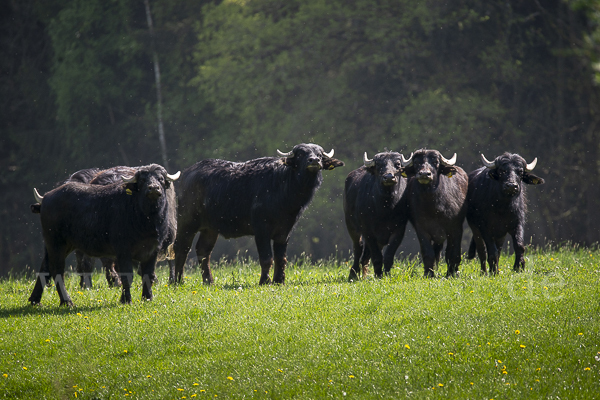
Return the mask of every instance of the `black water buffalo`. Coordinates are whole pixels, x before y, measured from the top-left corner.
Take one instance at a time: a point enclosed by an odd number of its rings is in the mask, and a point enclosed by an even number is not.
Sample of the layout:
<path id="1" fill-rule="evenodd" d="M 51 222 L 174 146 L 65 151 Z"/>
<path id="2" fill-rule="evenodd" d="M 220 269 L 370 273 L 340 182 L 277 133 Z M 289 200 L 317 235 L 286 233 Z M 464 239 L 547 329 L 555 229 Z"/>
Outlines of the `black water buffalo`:
<path id="1" fill-rule="evenodd" d="M 344 203 L 345 220 L 348 232 L 353 242 L 354 260 L 348 280 L 356 280 L 362 268 L 363 277 L 371 257 L 376 277 L 381 277 L 384 272 L 388 275 L 392 266 L 394 256 L 404 236 L 408 215 L 407 206 L 404 195 L 407 183 L 407 179 L 402 176 L 402 155 L 396 152 L 384 152 L 375 155 L 371 161 L 364 153 L 364 165 L 350 173 L 345 181 Z M 387 246 L 383 255 L 382 252 L 383 246 Z"/>
<path id="2" fill-rule="evenodd" d="M 80 287 L 85 288 L 92 288 L 91 274 L 93 271 L 94 259 L 85 254 L 77 249 L 75 252 L 77 264 L 75 269 L 80 276 Z M 78 171 L 69 176 L 65 181 L 61 182 L 58 186 L 68 182 L 90 183 L 100 173 L 105 171 L 97 168 L 90 168 Z M 120 280 L 114 266 L 114 260 L 103 256 L 101 260 L 107 281 L 109 286 L 121 286 Z M 33 213 L 40 213 L 40 200 L 36 198 L 37 204 L 30 205 Z M 119 168 L 129 168 L 127 167 L 116 167 Z"/>
<path id="3" fill-rule="evenodd" d="M 291 231 L 322 181 L 321 169 L 330 170 L 345 164 L 333 157 L 333 151 L 325 153 L 322 147 L 314 144 L 298 144 L 288 153 L 279 153 L 282 157 L 265 157 L 242 162 L 236 162 L 214 159 L 200 161 L 184 171 L 180 180 L 178 195 L 178 231 L 174 246 L 175 256 L 175 268 L 171 272 L 171 282 L 181 282 L 185 262 L 196 232 L 200 232 L 195 251 L 202 269 L 203 281 L 210 284 L 213 280 L 210 264 L 210 255 L 220 234 L 226 238 L 254 236 L 262 272 L 259 284 L 270 283 L 269 272 L 275 260 L 273 282 L 283 284 L 285 280 L 286 250 Z"/>
<path id="4" fill-rule="evenodd" d="M 164 248 L 164 243 L 172 234 L 168 215 L 175 215 L 176 204 L 169 197 L 167 191 L 179 174 L 169 175 L 162 166 L 155 164 L 136 168 L 134 176 L 123 176 L 121 182 L 105 185 L 86 184 L 75 182 L 68 182 L 52 190 L 42 197 L 34 190 L 40 201 L 40 213 L 45 246 L 44 262 L 29 300 L 33 305 L 40 302 L 44 288 L 44 282 L 48 276 L 54 280 L 61 305 L 73 305 L 64 285 L 64 266 L 66 256 L 76 248 L 88 255 L 98 257 L 112 256 L 117 258 L 117 266 L 122 282 L 121 303 L 131 303 L 130 289 L 133 277 L 133 260 L 140 261 L 143 280 L 142 299 L 152 299 L 152 280 L 156 261 L 159 251 Z"/>
<path id="5" fill-rule="evenodd" d="M 525 184 L 537 185 L 545 183 L 543 179 L 531 173 L 537 163 L 537 157 L 529 165 L 519 154 L 504 153 L 491 162 L 481 155 L 484 166 L 469 173 L 467 221 L 473 233 L 473 237 L 468 254 L 468 258 L 474 258 L 477 251 L 481 264 L 481 272 L 486 274 L 486 253 L 490 272 L 494 274 L 498 273 L 498 266 L 500 251 L 505 239 L 506 234 L 511 234 L 515 253 L 514 271 L 523 270 L 525 266 L 524 253 L 524 227 L 527 209 Z"/>
<path id="6" fill-rule="evenodd" d="M 445 256 L 448 267 L 446 277 L 456 276 L 461 260 L 461 242 L 463 230 L 463 223 L 466 215 L 467 175 L 462 168 L 455 166 L 456 154 L 449 160 L 443 157 L 439 151 L 422 149 L 417 151 L 407 160 L 403 160 L 403 167 L 410 178 L 406 189 L 409 206 L 409 218 L 416 231 L 420 245 L 424 268 L 424 276 L 429 277 L 434 276 L 434 270 L 439 260 L 444 241 L 447 241 Z"/>

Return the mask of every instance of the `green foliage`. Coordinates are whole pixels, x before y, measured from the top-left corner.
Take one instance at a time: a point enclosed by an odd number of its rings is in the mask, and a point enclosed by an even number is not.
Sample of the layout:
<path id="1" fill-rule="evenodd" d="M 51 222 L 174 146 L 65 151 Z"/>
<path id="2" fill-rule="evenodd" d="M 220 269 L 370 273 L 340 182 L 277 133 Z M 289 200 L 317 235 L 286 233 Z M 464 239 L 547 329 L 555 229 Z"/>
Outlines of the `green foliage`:
<path id="1" fill-rule="evenodd" d="M 460 279 L 422 279 L 422 265 L 414 260 L 395 264 L 390 278 L 346 283 L 348 265 L 329 262 L 310 264 L 305 258 L 291 261 L 285 286 L 257 286 L 260 268 L 256 262 L 245 260 L 222 264 L 215 269 L 216 285 L 206 287 L 197 271 L 190 271 L 183 286 L 166 286 L 166 271 L 160 272 L 153 302 L 134 301 L 130 306 L 118 305 L 119 290 L 107 288 L 100 275 L 94 276 L 95 290 L 78 291 L 76 277 L 67 280 L 76 307 L 59 309 L 57 296 L 52 289 L 43 298 L 43 306 L 24 305 L 34 282 L 26 279 L 4 280 L 0 288 L 0 398 L 108 398 L 126 396 L 136 398 L 291 398 L 401 398 L 405 397 L 492 398 L 593 398 L 600 389 L 600 333 L 596 323 L 600 293 L 597 286 L 600 252 L 571 247 L 530 251 L 527 257 L 528 267 L 525 273 L 512 273 L 512 257 L 502 257 L 498 277 L 480 276 L 476 262 L 462 264 Z M 134 293 L 142 292 L 138 278 Z"/>

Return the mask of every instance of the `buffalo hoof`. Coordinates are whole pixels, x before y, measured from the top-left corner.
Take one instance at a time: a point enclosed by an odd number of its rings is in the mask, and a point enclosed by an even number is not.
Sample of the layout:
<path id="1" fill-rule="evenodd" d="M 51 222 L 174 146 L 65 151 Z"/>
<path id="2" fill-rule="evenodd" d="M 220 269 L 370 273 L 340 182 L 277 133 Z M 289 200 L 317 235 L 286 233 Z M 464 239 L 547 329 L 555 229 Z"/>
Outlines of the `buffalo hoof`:
<path id="1" fill-rule="evenodd" d="M 131 296 L 124 293 L 123 293 L 120 299 L 120 302 L 123 304 L 130 304 L 132 303 Z"/>
<path id="2" fill-rule="evenodd" d="M 262 276 L 259 282 L 259 285 L 264 285 L 271 284 L 272 282 L 270 278 L 268 277 L 264 278 Z"/>
<path id="3" fill-rule="evenodd" d="M 73 307 L 73 303 L 70 299 L 68 300 L 61 300 L 60 305 L 61 306 Z"/>
<path id="4" fill-rule="evenodd" d="M 353 270 L 350 270 L 350 273 L 348 279 L 349 282 L 358 281 L 359 278 L 357 273 Z"/>
<path id="5" fill-rule="evenodd" d="M 429 269 L 431 270 L 425 270 L 424 275 L 425 278 L 434 278 L 435 274 L 433 270 Z"/>

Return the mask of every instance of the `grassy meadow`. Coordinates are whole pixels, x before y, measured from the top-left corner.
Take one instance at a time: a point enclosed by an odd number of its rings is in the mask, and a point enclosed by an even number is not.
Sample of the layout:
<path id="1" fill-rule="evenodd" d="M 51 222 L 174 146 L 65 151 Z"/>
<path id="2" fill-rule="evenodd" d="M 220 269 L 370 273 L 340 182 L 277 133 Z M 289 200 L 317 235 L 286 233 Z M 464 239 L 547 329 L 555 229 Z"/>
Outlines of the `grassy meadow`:
<path id="1" fill-rule="evenodd" d="M 26 304 L 34 283 L 32 278 L 12 278 L 0 282 L 0 399 L 177 399 L 254 398 L 258 399 L 385 398 L 467 398 L 472 399 L 561 398 L 591 399 L 600 396 L 600 250 L 566 247 L 527 251 L 527 271 L 517 274 L 511 271 L 513 257 L 502 255 L 498 277 L 480 276 L 478 262 L 463 262 L 459 279 L 423 279 L 419 260 L 397 261 L 390 277 L 377 281 L 370 276 L 358 282 L 347 283 L 348 264 L 329 261 L 312 264 L 302 259 L 289 263 L 285 286 L 258 286 L 260 267 L 254 262 L 222 262 L 215 266 L 216 285 L 203 286 L 199 271 L 188 269 L 185 284 L 169 287 L 167 270 L 160 268 L 152 302 L 141 302 L 141 279 L 136 277 L 132 305 L 119 305 L 120 290 L 108 288 L 102 274 L 94 275 L 94 290 L 79 290 L 77 276 L 71 275 L 66 282 L 75 307 L 60 307 L 55 289 L 46 289 L 40 307 Z"/>

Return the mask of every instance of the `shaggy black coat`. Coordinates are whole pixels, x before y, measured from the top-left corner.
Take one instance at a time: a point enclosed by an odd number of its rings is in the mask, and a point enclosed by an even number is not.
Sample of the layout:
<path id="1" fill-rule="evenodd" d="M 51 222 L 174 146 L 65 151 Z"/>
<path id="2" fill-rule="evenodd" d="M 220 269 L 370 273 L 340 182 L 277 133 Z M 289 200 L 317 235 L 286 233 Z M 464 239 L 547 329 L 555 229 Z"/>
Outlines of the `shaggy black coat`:
<path id="1" fill-rule="evenodd" d="M 33 291 L 29 299 L 32 304 L 39 303 L 43 294 L 44 282 L 48 275 L 54 280 L 61 304 L 73 305 L 63 282 L 65 258 L 72 250 L 79 249 L 89 256 L 100 257 L 116 257 L 118 270 L 122 283 L 121 303 L 131 303 L 130 289 L 133 277 L 133 261 L 139 261 L 143 279 L 142 299 L 152 299 L 152 278 L 158 253 L 172 234 L 169 227 L 169 214 L 175 215 L 176 204 L 169 197 L 167 192 L 172 183 L 167 177 L 167 172 L 162 166 L 155 164 L 137 168 L 132 182 L 128 183 L 120 182 L 107 185 L 84 184 L 76 182 L 68 182 L 49 192 L 44 196 L 40 206 L 41 221 L 45 245 L 45 261 L 39 274 Z"/>
<path id="2" fill-rule="evenodd" d="M 463 230 L 463 223 L 466 215 L 467 175 L 462 168 L 452 165 L 444 164 L 441 154 L 436 150 L 422 150 L 417 151 L 413 154 L 411 164 L 405 167 L 405 172 L 410 179 L 406 190 L 409 204 L 409 219 L 415 230 L 419 241 L 424 267 L 424 276 L 429 277 L 434 276 L 434 270 L 439 261 L 444 242 L 447 241 L 445 256 L 448 267 L 447 276 L 454 276 L 458 273 L 458 269 L 461 261 L 461 242 Z"/>
<path id="3" fill-rule="evenodd" d="M 468 258 L 474 258 L 476 250 L 481 263 L 481 273 L 486 273 L 486 258 L 489 265 L 489 271 L 493 274 L 498 273 L 498 265 L 501 249 L 507 234 L 511 234 L 515 255 L 513 270 L 517 271 L 525 269 L 524 248 L 524 228 L 527 210 L 526 185 L 536 185 L 543 184 L 544 180 L 526 170 L 527 162 L 517 154 L 506 153 L 495 158 L 493 168 L 483 167 L 469 173 L 467 221 L 473 233 L 473 237 L 468 254 Z"/>
<path id="4" fill-rule="evenodd" d="M 392 266 L 394 256 L 403 239 L 408 218 L 408 210 L 404 194 L 408 180 L 402 176 L 401 155 L 396 152 L 383 152 L 375 155 L 368 166 L 364 165 L 350 173 L 345 181 L 344 199 L 343 200 L 346 226 L 353 243 L 354 261 L 349 274 L 349 280 L 356 280 L 360 271 L 364 275 L 370 258 L 373 262 L 375 277 L 382 277 L 383 273 L 388 274 Z M 381 249 L 386 248 L 383 254 Z"/>
<path id="5" fill-rule="evenodd" d="M 196 232 L 200 232 L 196 247 L 196 253 L 202 269 L 204 283 L 213 283 L 210 267 L 210 256 L 219 235 L 229 238 L 254 235 L 262 271 L 259 284 L 270 283 L 269 272 L 274 260 L 275 266 L 273 280 L 276 284 L 285 282 L 286 251 L 290 233 L 322 181 L 321 169 L 330 170 L 343 165 L 342 161 L 326 156 L 321 146 L 313 144 L 298 144 L 287 157 L 266 157 L 243 162 L 236 162 L 214 159 L 200 161 L 183 172 L 179 184 L 178 232 L 174 246 L 175 256 L 175 268 L 171 272 L 171 281 L 181 282 L 185 262 Z"/>

